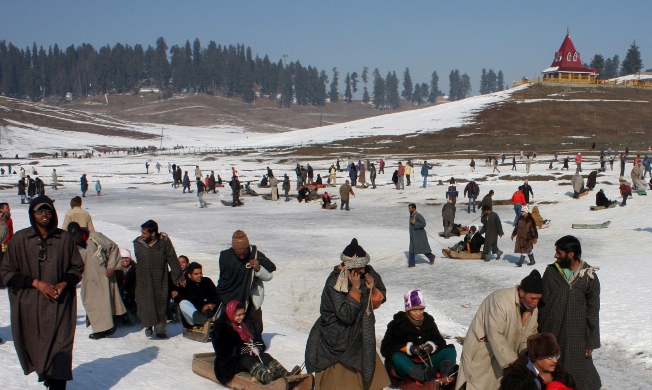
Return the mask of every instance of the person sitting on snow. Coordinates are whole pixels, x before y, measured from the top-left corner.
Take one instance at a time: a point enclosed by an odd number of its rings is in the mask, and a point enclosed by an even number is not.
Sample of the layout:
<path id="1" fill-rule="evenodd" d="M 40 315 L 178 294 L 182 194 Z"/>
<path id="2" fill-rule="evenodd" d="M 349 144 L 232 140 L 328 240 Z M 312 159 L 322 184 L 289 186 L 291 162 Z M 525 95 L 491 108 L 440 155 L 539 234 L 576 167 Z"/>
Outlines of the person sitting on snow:
<path id="1" fill-rule="evenodd" d="M 310 189 L 306 186 L 302 186 L 302 188 L 298 191 L 297 195 L 297 199 L 299 203 L 302 203 L 302 201 L 306 203 L 309 201 Z"/>
<path id="2" fill-rule="evenodd" d="M 469 227 L 469 232 L 465 235 L 464 240 L 465 250 L 471 253 L 480 253 L 482 246 L 484 243 L 484 238 L 481 234 L 477 232 L 477 227 L 478 226 L 474 225 Z"/>
<path id="3" fill-rule="evenodd" d="M 596 193 L 596 206 L 601 207 L 599 206 L 605 207 L 609 207 L 613 202 L 607 198 L 605 194 L 604 193 L 603 189 L 600 189 L 598 193 Z"/>
<path id="4" fill-rule="evenodd" d="M 191 262 L 185 270 L 186 283 L 185 287 L 178 287 L 174 301 L 179 307 L 182 314 L 184 327 L 203 326 L 208 320 L 214 317 L 220 301 L 215 285 L 211 279 L 203 276 L 203 270 L 202 265 L 196 262 Z"/>
<path id="5" fill-rule="evenodd" d="M 400 311 L 394 315 L 393 320 L 387 325 L 387 329 L 380 348 L 381 353 L 385 358 L 385 366 L 390 377 L 396 382 L 408 376 L 408 381 L 424 383 L 434 380 L 441 374 L 441 384 L 448 384 L 451 376 L 457 371 L 455 364 L 457 356 L 456 350 L 452 344 L 447 344 L 441 334 L 433 317 L 425 311 L 425 304 L 421 290 L 412 290 L 405 293 L 404 297 L 405 311 Z"/>
<path id="6" fill-rule="evenodd" d="M 319 185 L 323 185 L 323 180 L 320 175 L 321 174 L 317 174 L 317 178 L 315 180 L 314 184 Z"/>
<path id="7" fill-rule="evenodd" d="M 292 373 L 288 372 L 279 362 L 266 352 L 264 343 L 258 343 L 254 341 L 254 336 L 244 321 L 245 311 L 244 305 L 236 300 L 232 300 L 226 304 L 225 313 L 216 322 L 212 334 L 212 342 L 215 353 L 214 373 L 217 379 L 221 384 L 226 385 L 231 381 L 236 374 L 246 370 L 263 385 L 280 378 L 294 374 L 298 374 L 301 370 L 296 366 Z"/>
<path id="8" fill-rule="evenodd" d="M 549 333 L 539 333 L 529 336 L 526 341 L 527 350 L 520 354 L 519 358 L 505 369 L 501 382 L 501 390 L 540 389 L 572 390 L 576 388 L 576 384 L 571 374 L 566 371 L 559 362 L 560 352 L 560 348 L 553 334 Z"/>
<path id="9" fill-rule="evenodd" d="M 337 205 L 336 204 L 332 204 L 332 202 L 331 198 L 327 192 L 324 192 L 324 193 L 322 197 L 322 208 L 325 209 L 333 209 L 337 208 Z"/>
<path id="10" fill-rule="evenodd" d="M 548 219 L 543 219 L 540 214 L 538 206 L 534 206 L 531 211 L 531 214 L 535 221 L 536 225 L 538 229 L 542 228 L 544 225 L 549 224 L 550 220 Z"/>

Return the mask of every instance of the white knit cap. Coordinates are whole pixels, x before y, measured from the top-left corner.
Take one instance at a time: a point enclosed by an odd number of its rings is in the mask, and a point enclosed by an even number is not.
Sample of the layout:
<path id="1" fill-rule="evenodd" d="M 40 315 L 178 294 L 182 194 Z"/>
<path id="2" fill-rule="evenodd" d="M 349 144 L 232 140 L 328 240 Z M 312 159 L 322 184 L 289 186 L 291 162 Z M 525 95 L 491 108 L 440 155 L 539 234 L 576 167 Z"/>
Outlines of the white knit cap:
<path id="1" fill-rule="evenodd" d="M 123 258 L 128 258 L 133 259 L 131 253 L 132 252 L 128 249 L 126 249 L 120 248 L 120 257 Z"/>

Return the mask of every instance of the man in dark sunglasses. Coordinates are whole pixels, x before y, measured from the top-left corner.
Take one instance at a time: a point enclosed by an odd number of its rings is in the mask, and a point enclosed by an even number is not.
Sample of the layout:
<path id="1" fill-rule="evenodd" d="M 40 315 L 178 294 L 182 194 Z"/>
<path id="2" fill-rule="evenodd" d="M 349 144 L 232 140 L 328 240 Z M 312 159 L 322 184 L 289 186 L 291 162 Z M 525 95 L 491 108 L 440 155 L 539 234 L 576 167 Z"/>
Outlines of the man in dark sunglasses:
<path id="1" fill-rule="evenodd" d="M 83 273 L 84 263 L 72 237 L 69 233 L 57 228 L 58 220 L 53 200 L 42 194 L 31 202 L 29 208 L 30 227 L 18 231 L 8 244 L 0 271 L 1 278 L 10 290 L 11 324 L 13 338 L 19 361 L 26 375 L 36 371 L 39 380 L 49 389 L 65 389 L 68 380 L 72 380 L 72 356 L 76 322 L 77 309 L 76 287 Z"/>

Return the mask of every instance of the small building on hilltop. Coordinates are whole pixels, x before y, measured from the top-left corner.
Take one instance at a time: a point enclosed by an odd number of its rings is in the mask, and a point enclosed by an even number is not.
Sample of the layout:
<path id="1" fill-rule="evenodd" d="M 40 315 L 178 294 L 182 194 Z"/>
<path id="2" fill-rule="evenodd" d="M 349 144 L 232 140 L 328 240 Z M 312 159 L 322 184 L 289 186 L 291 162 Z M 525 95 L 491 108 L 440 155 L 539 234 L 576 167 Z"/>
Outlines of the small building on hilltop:
<path id="1" fill-rule="evenodd" d="M 586 68 L 580 58 L 580 54 L 576 49 L 570 37 L 568 29 L 567 34 L 559 50 L 556 53 L 552 65 L 548 68 L 542 71 L 543 79 L 555 79 L 561 81 L 569 80 L 570 81 L 590 82 L 595 80 L 599 74 L 597 70 L 593 68 Z"/>

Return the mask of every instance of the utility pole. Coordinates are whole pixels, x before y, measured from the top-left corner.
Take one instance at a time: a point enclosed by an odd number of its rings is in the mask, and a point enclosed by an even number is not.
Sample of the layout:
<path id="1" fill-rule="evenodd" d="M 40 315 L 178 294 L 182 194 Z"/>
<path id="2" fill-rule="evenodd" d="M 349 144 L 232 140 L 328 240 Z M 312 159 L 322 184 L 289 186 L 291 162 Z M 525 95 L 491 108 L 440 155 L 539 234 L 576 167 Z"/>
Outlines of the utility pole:
<path id="1" fill-rule="evenodd" d="M 162 148 L 163 134 L 163 125 L 161 128 L 161 133 L 160 146 L 159 150 L 163 149 Z"/>

